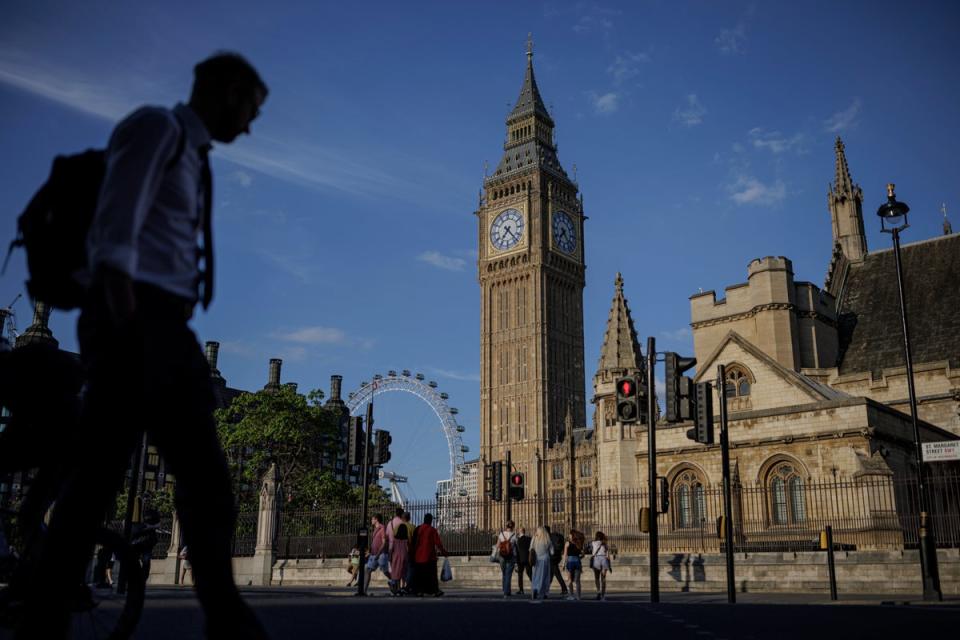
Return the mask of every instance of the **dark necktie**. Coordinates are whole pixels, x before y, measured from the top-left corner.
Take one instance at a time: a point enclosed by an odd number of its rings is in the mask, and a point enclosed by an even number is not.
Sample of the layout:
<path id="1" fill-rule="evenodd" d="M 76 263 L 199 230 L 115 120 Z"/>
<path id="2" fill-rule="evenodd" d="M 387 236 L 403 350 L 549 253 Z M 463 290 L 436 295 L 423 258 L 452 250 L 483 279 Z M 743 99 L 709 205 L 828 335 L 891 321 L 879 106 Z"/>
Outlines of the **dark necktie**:
<path id="1" fill-rule="evenodd" d="M 201 300 L 204 311 L 209 307 L 213 294 L 214 265 L 213 258 L 212 221 L 212 175 L 208 156 L 211 145 L 205 145 L 199 149 L 201 169 L 201 182 L 204 194 L 203 229 L 203 244 L 202 251 L 203 265 L 200 281 L 202 285 Z"/>

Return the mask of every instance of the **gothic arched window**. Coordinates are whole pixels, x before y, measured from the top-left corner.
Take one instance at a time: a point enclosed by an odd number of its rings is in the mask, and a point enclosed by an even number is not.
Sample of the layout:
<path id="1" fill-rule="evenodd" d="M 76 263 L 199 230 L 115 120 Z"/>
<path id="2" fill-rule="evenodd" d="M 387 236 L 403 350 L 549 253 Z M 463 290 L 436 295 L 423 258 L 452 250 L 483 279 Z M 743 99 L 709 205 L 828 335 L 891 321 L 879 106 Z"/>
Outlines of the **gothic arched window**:
<path id="1" fill-rule="evenodd" d="M 726 380 L 725 389 L 727 398 L 744 397 L 750 395 L 752 383 L 752 377 L 748 371 L 740 365 L 728 365 L 725 370 Z"/>
<path id="2" fill-rule="evenodd" d="M 775 525 L 796 525 L 804 522 L 806 513 L 804 485 L 803 480 L 796 466 L 788 462 L 781 462 L 773 467 L 768 476 L 768 485 L 771 523 Z"/>
<path id="3" fill-rule="evenodd" d="M 701 527 L 706 517 L 705 496 L 703 483 L 695 472 L 689 469 L 681 472 L 674 480 L 673 490 L 674 498 L 674 521 L 677 529 Z"/>

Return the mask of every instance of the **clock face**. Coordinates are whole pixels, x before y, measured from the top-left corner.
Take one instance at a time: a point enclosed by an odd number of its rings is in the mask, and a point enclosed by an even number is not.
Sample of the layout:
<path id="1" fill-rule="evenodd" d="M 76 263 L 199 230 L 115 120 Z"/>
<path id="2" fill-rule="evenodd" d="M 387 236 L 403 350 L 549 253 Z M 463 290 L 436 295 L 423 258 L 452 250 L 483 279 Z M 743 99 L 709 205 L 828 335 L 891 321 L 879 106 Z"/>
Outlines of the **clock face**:
<path id="1" fill-rule="evenodd" d="M 572 254 L 575 250 L 577 246 L 577 232 L 573 221 L 568 214 L 562 211 L 556 211 L 553 215 L 552 222 L 553 242 L 558 248 L 565 253 Z"/>
<path id="2" fill-rule="evenodd" d="M 496 249 L 501 250 L 509 249 L 517 245 L 523 237 L 524 227 L 524 221 L 523 216 L 518 210 L 510 208 L 503 211 L 497 216 L 492 224 L 490 234 L 491 242 Z"/>

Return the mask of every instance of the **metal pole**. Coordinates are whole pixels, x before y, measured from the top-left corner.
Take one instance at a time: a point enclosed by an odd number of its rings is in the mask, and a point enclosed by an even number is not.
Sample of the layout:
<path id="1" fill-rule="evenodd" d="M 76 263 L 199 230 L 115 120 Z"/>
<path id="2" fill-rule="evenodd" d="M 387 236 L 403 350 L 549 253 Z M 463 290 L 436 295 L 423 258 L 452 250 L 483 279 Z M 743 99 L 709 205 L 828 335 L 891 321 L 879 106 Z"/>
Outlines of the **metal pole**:
<path id="1" fill-rule="evenodd" d="M 655 337 L 648 337 L 647 344 L 647 378 L 648 394 L 647 420 L 648 436 L 648 503 L 650 507 L 649 530 L 650 560 L 650 603 L 659 603 L 658 524 L 655 502 L 657 478 L 656 459 L 656 439 L 655 435 L 656 419 L 655 367 L 656 359 Z"/>
<path id="2" fill-rule="evenodd" d="M 143 432 L 138 450 L 134 453 L 124 521 L 123 538 L 127 543 L 131 542 L 133 521 L 136 515 L 142 520 L 142 509 L 136 509 L 138 496 L 141 491 L 142 479 L 147 446 L 147 433 Z M 126 593 L 127 577 L 123 574 L 122 563 L 117 580 L 117 593 L 122 594 Z"/>
<path id="3" fill-rule="evenodd" d="M 727 404 L 725 366 L 721 364 L 718 368 L 718 376 L 717 385 L 720 409 L 720 439 L 722 459 L 722 473 L 724 516 L 724 527 L 727 587 L 728 603 L 732 604 L 736 602 L 734 550 L 730 469 Z"/>
<path id="4" fill-rule="evenodd" d="M 365 582 L 366 562 L 365 553 L 369 536 L 364 533 L 368 531 L 368 519 L 370 448 L 373 420 L 373 404 L 372 396 L 366 410 L 366 423 L 362 428 L 364 435 L 364 440 L 362 472 L 362 514 L 361 523 L 358 533 L 360 560 L 358 576 L 358 588 L 357 595 L 365 596 Z"/>
<path id="5" fill-rule="evenodd" d="M 922 457 L 922 447 L 917 414 L 917 406 L 910 341 L 905 302 L 899 234 L 899 227 L 892 230 L 900 310 L 903 335 L 911 421 L 913 427 L 918 487 L 918 505 L 920 513 L 919 535 L 921 569 L 924 600 L 942 600 L 935 541 L 932 527 L 928 527 L 927 499 L 924 478 L 924 465 Z"/>
<path id="6" fill-rule="evenodd" d="M 837 589 L 835 567 L 834 549 L 832 531 L 832 526 L 828 525 L 825 528 L 826 535 L 827 553 L 830 590 L 830 596 L 832 601 L 838 600 Z"/>
<path id="7" fill-rule="evenodd" d="M 510 489 L 510 482 L 512 475 L 512 471 L 511 454 L 510 450 L 506 450 L 506 463 L 505 468 L 506 478 L 506 482 L 501 485 L 506 487 L 506 521 L 510 521 L 512 518 L 512 499 Z"/>

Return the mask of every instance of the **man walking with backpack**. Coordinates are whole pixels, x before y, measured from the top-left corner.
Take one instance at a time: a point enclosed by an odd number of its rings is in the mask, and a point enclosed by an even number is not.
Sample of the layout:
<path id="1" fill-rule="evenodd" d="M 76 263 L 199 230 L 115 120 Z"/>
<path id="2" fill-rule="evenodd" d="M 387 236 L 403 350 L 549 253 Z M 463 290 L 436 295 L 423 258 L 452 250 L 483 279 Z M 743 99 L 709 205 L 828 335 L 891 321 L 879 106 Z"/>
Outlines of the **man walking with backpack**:
<path id="1" fill-rule="evenodd" d="M 91 280 L 78 325 L 81 356 L 88 373 L 83 426 L 87 449 L 76 453 L 85 468 L 65 486 L 53 513 L 46 551 L 36 574 L 35 588 L 19 638 L 65 638 L 69 614 L 67 603 L 71 588 L 82 582 L 85 565 L 93 550 L 94 532 L 113 503 L 131 455 L 145 428 L 177 480 L 175 500 L 185 542 L 189 547 L 196 593 L 205 613 L 207 638 L 260 639 L 267 636 L 235 587 L 231 564 L 231 541 L 235 519 L 230 477 L 212 417 L 214 403 L 209 366 L 189 324 L 198 301 L 206 310 L 213 296 L 212 179 L 208 157 L 212 141 L 227 144 L 248 131 L 269 91 L 254 68 L 238 54 L 220 53 L 196 65 L 190 102 L 173 108 L 141 107 L 117 125 L 106 150 L 106 170 L 86 245 Z"/>
<path id="2" fill-rule="evenodd" d="M 517 561 L 517 538 L 514 532 L 515 523 L 511 520 L 506 522 L 505 527 L 498 535 L 497 540 L 497 551 L 502 574 L 502 588 L 504 599 L 511 595 L 512 574 Z"/>

